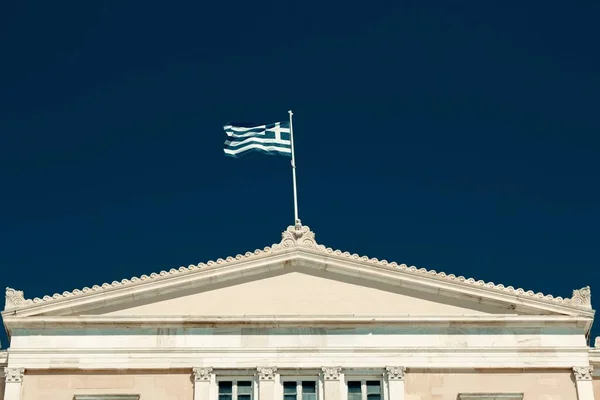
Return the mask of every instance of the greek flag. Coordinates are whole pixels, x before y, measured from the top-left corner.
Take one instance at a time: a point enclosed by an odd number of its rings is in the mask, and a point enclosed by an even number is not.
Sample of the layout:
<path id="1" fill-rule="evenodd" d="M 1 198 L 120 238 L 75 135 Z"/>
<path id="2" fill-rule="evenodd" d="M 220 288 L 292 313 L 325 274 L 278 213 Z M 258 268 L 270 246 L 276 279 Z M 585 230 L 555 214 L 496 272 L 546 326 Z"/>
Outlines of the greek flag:
<path id="1" fill-rule="evenodd" d="M 277 154 L 291 156 L 291 131 L 289 122 L 277 122 L 264 125 L 260 125 L 237 123 L 232 123 L 224 125 L 224 129 L 227 136 L 225 143 L 224 151 L 226 156 L 236 157 L 246 152 L 255 151 L 259 151 L 268 154 Z"/>

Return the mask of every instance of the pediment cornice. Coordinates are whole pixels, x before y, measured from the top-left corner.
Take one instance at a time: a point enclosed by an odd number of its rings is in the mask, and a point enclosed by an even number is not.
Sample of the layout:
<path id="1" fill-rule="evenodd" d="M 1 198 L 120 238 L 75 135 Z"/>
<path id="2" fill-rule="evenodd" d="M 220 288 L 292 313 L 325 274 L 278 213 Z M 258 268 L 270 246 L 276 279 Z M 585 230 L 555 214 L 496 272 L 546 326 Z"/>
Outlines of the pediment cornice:
<path id="1" fill-rule="evenodd" d="M 294 226 L 290 226 L 284 231 L 280 242 L 255 251 L 179 268 L 84 288 L 32 299 L 25 299 L 23 291 L 7 288 L 4 315 L 18 315 L 23 316 L 53 313 L 59 316 L 61 311 L 93 307 L 105 302 L 114 301 L 136 294 L 158 292 L 194 284 L 203 279 L 213 279 L 217 276 L 238 273 L 246 274 L 259 273 L 278 264 L 285 266 L 304 262 L 321 263 L 323 268 L 334 269 L 366 278 L 384 279 L 388 282 L 408 282 L 427 290 L 479 299 L 513 303 L 522 307 L 542 310 L 547 313 L 592 317 L 590 287 L 574 290 L 572 298 L 564 298 L 474 279 L 387 261 L 333 249 L 317 243 L 314 232 L 299 222 Z"/>

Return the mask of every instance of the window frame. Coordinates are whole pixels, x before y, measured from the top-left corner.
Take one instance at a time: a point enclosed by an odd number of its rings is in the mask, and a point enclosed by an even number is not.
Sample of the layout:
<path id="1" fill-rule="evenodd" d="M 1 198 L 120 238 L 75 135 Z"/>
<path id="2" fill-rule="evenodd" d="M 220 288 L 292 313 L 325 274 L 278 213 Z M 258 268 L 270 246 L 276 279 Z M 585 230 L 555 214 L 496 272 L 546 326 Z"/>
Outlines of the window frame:
<path id="1" fill-rule="evenodd" d="M 219 382 L 232 382 L 232 400 L 237 400 L 237 394 L 238 396 L 237 387 L 238 389 L 237 383 L 240 381 L 247 381 L 251 382 L 251 400 L 258 400 L 258 391 L 257 378 L 253 375 L 221 375 L 216 377 L 215 384 L 215 390 L 216 394 L 214 398 L 218 400 L 220 392 L 219 391 Z"/>
<path id="2" fill-rule="evenodd" d="M 321 395 L 322 391 L 319 377 L 317 376 L 283 375 L 282 377 L 281 374 L 279 380 L 280 392 L 280 396 L 277 396 L 282 400 L 284 400 L 285 393 L 284 390 L 284 382 L 296 382 L 296 400 L 302 400 L 302 382 L 315 382 L 315 394 L 316 400 L 320 400 L 322 399 Z"/>
<path id="3" fill-rule="evenodd" d="M 460 400 L 522 400 L 525 394 L 521 393 L 459 393 L 458 398 Z"/>
<path id="4" fill-rule="evenodd" d="M 388 390 L 387 385 L 385 380 L 382 376 L 378 375 L 366 374 L 354 374 L 348 373 L 344 375 L 344 381 L 343 390 L 344 392 L 342 397 L 344 400 L 348 400 L 348 396 L 349 392 L 348 387 L 349 382 L 360 381 L 361 383 L 361 400 L 367 400 L 367 387 L 366 383 L 369 381 L 376 381 L 380 383 L 381 396 L 381 400 L 388 400 Z"/>
<path id="5" fill-rule="evenodd" d="M 75 394 L 72 400 L 140 400 L 140 394 L 131 395 L 133 394 L 124 395 L 126 394 L 107 394 L 103 395 L 97 394 L 89 395 L 91 394 L 83 394 L 79 395 Z"/>
<path id="6" fill-rule="evenodd" d="M 278 399 L 283 400 L 284 392 L 283 383 L 291 381 L 299 382 L 306 381 L 316 382 L 316 400 L 324 400 L 324 385 L 320 370 L 304 370 L 300 371 L 296 370 L 287 370 L 283 369 L 278 371 L 276 378 L 276 393 L 275 398 Z"/>

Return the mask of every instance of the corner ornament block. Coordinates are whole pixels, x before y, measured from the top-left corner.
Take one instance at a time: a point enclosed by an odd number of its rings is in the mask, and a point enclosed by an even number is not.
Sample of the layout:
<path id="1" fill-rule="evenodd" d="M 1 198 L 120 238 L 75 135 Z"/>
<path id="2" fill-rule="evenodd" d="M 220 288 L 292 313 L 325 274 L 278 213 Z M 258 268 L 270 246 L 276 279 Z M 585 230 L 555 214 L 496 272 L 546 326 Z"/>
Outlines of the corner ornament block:
<path id="1" fill-rule="evenodd" d="M 591 381 L 592 379 L 593 367 L 591 366 L 588 366 L 584 367 L 573 367 L 573 373 L 576 381 Z"/>
<path id="2" fill-rule="evenodd" d="M 7 287 L 5 294 L 5 310 L 16 308 L 26 304 L 26 300 L 24 297 L 24 292 L 13 289 Z"/>
<path id="3" fill-rule="evenodd" d="M 585 287 L 574 291 L 571 299 L 572 304 L 581 306 L 585 306 L 589 308 L 593 307 L 591 306 L 591 290 L 589 286 Z"/>
<path id="4" fill-rule="evenodd" d="M 317 244 L 315 240 L 315 235 L 308 226 L 303 226 L 300 220 L 297 220 L 295 226 L 289 226 L 282 234 L 282 240 L 280 243 L 273 246 L 273 250 L 280 251 L 295 247 L 310 248 L 316 248 Z"/>
<path id="5" fill-rule="evenodd" d="M 194 367 L 193 370 L 194 380 L 195 382 L 210 381 L 211 375 L 213 368 L 211 367 Z"/>
<path id="6" fill-rule="evenodd" d="M 402 381 L 404 380 L 406 368 L 402 366 L 389 366 L 387 367 L 386 368 L 386 373 L 389 381 L 395 380 L 398 381 Z"/>
<path id="7" fill-rule="evenodd" d="M 264 381 L 274 381 L 277 368 L 275 367 L 258 367 L 257 369 L 259 380 Z"/>
<path id="8" fill-rule="evenodd" d="M 21 383 L 23 380 L 24 372 L 24 368 L 15 368 L 5 367 L 4 369 L 4 373 L 6 381 L 6 383 Z"/>
<path id="9" fill-rule="evenodd" d="M 342 368 L 340 367 L 322 367 L 322 369 L 324 380 L 329 381 L 339 380 Z"/>

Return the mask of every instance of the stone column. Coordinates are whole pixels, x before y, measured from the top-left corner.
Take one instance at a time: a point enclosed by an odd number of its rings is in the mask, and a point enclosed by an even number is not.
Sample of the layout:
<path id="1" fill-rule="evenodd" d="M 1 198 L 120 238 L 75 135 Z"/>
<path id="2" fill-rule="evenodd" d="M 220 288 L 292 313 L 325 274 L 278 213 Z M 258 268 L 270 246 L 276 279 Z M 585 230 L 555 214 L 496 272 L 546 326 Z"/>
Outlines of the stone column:
<path id="1" fill-rule="evenodd" d="M 18 368 L 4 367 L 5 381 L 5 387 L 4 400 L 20 400 L 22 396 L 22 385 L 24 373 L 24 368 Z"/>
<path id="2" fill-rule="evenodd" d="M 386 375 L 389 391 L 389 400 L 405 400 L 405 380 L 404 382 L 406 368 L 402 366 L 387 366 L 386 369 Z"/>
<path id="3" fill-rule="evenodd" d="M 275 393 L 275 377 L 277 369 L 276 367 L 258 367 L 257 371 L 259 383 L 258 384 L 258 396 L 259 400 L 276 400 Z"/>
<path id="4" fill-rule="evenodd" d="M 213 367 L 193 367 L 194 385 L 194 400 L 210 400 L 210 391 L 212 376 Z"/>
<path id="5" fill-rule="evenodd" d="M 592 366 L 588 366 L 584 367 L 573 367 L 573 374 L 575 379 L 576 385 L 577 390 L 578 400 L 594 400 L 594 395 L 592 378 L 593 368 Z"/>
<path id="6" fill-rule="evenodd" d="M 341 387 L 340 376 L 342 369 L 341 367 L 322 367 L 323 378 L 324 396 L 324 400 L 342 400 L 341 395 Z"/>

